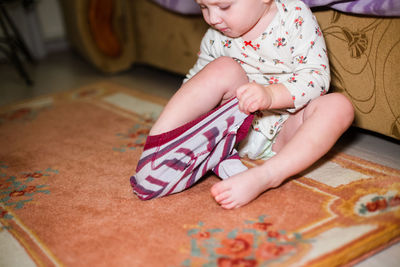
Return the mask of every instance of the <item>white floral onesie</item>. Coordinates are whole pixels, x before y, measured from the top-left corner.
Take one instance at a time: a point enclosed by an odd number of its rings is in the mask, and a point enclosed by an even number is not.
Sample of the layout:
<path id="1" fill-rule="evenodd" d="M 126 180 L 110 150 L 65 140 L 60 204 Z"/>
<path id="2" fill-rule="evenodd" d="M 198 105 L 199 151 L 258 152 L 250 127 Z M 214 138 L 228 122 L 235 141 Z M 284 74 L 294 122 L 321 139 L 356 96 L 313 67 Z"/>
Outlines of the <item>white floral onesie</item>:
<path id="1" fill-rule="evenodd" d="M 249 80 L 265 85 L 280 83 L 286 86 L 291 93 L 294 103 L 294 108 L 285 110 L 263 111 L 257 112 L 252 129 L 249 134 L 250 138 L 263 136 L 266 141 L 255 141 L 253 147 L 264 146 L 272 147 L 271 142 L 279 131 L 288 116 L 288 112 L 295 112 L 305 106 L 312 100 L 326 93 L 330 84 L 329 63 L 324 38 L 317 22 L 310 9 L 301 0 L 275 0 L 278 10 L 277 14 L 262 35 L 256 39 L 249 41 L 238 38 L 230 38 L 213 29 L 209 29 L 202 40 L 198 59 L 195 65 L 189 72 L 186 80 L 192 77 L 211 61 L 221 56 L 227 56 L 231 57 L 241 64 L 248 76 Z M 267 158 L 266 147 L 262 147 L 254 151 L 242 151 L 241 155 L 246 154 L 251 158 Z"/>

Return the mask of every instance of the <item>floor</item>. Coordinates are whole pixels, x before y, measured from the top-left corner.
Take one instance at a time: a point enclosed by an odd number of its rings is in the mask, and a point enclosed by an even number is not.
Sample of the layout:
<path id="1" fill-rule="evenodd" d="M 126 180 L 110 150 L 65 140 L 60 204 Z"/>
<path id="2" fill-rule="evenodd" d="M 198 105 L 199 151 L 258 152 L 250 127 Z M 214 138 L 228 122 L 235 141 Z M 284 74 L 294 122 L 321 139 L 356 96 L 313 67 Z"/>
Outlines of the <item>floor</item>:
<path id="1" fill-rule="evenodd" d="M 26 64 L 27 69 L 34 83 L 33 87 L 26 85 L 11 65 L 4 63 L 0 63 L 0 107 L 15 102 L 41 95 L 54 93 L 78 87 L 102 80 L 115 82 L 128 87 L 133 87 L 164 98 L 169 98 L 179 87 L 183 77 L 175 74 L 166 72 L 146 66 L 136 65 L 124 72 L 113 75 L 106 75 L 99 72 L 72 51 L 63 51 L 54 53 L 39 61 L 34 65 Z M 348 154 L 361 155 L 366 159 L 371 159 L 387 166 L 400 169 L 400 142 L 383 136 L 374 134 L 355 128 L 350 128 L 338 142 L 335 148 Z M 358 267 L 390 267 L 399 266 L 400 258 L 400 243 L 397 244 L 356 265 Z"/>

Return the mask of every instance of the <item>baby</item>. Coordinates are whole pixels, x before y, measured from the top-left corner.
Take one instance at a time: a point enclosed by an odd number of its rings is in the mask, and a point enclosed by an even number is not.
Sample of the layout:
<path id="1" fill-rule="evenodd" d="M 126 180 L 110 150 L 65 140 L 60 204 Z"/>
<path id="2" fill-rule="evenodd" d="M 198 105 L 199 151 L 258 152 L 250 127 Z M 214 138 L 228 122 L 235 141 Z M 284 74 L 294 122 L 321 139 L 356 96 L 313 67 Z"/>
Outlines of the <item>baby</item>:
<path id="1" fill-rule="evenodd" d="M 323 36 L 316 20 L 308 7 L 299 0 L 197 0 L 205 20 L 211 27 L 206 33 L 201 43 L 198 60 L 187 76 L 182 86 L 170 100 L 151 130 L 135 174 L 130 180 L 135 192 L 143 200 L 179 192 L 189 187 L 211 170 L 223 179 L 211 188 L 212 197 L 225 209 L 239 208 L 253 200 L 264 191 L 278 186 L 286 179 L 306 169 L 327 153 L 352 122 L 354 117 L 354 108 L 346 97 L 338 93 L 327 93 L 330 81 L 328 57 Z M 239 156 L 265 160 L 263 164 L 248 170 L 240 161 Z M 235 149 L 240 140 L 239 153 Z"/>

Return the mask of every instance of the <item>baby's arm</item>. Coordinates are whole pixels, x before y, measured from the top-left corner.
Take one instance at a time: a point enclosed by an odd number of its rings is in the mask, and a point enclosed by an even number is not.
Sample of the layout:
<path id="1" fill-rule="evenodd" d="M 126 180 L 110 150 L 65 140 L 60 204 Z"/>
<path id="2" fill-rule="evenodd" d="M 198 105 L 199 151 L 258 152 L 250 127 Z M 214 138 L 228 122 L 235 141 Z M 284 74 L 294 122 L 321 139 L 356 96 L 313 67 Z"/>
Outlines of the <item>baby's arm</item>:
<path id="1" fill-rule="evenodd" d="M 290 112 L 295 112 L 301 109 L 313 100 L 328 92 L 330 81 L 329 61 L 326 47 L 323 35 L 317 21 L 309 8 L 304 3 L 300 2 L 294 1 L 295 5 L 301 6 L 299 11 L 291 12 L 286 21 L 285 28 L 288 33 L 287 44 L 290 48 L 293 62 L 292 68 L 292 76 L 287 80 L 281 81 L 288 89 L 292 97 L 294 104 L 294 108 L 287 110 Z"/>

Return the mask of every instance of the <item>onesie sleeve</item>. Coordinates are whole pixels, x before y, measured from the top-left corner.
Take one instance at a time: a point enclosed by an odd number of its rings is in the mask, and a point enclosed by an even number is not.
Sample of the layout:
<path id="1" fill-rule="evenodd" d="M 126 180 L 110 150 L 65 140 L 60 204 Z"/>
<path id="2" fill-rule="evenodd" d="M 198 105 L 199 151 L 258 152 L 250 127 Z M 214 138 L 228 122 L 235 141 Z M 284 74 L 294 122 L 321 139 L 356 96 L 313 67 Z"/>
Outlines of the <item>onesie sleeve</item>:
<path id="1" fill-rule="evenodd" d="M 183 82 L 185 83 L 188 80 L 195 75 L 209 63 L 221 55 L 217 45 L 218 34 L 215 30 L 210 28 L 206 33 L 203 38 L 200 45 L 200 50 L 198 54 L 198 58 L 194 66 L 190 69 Z"/>
<path id="2" fill-rule="evenodd" d="M 296 1 L 284 22 L 288 36 L 288 43 L 290 46 L 290 51 L 292 58 L 293 73 L 290 75 L 289 79 L 283 82 L 290 92 L 294 102 L 294 108 L 288 109 L 289 112 L 294 112 L 300 109 L 306 105 L 312 100 L 324 94 L 328 91 L 330 82 L 330 75 L 329 62 L 324 37 L 316 19 L 309 8 L 300 1 Z"/>

